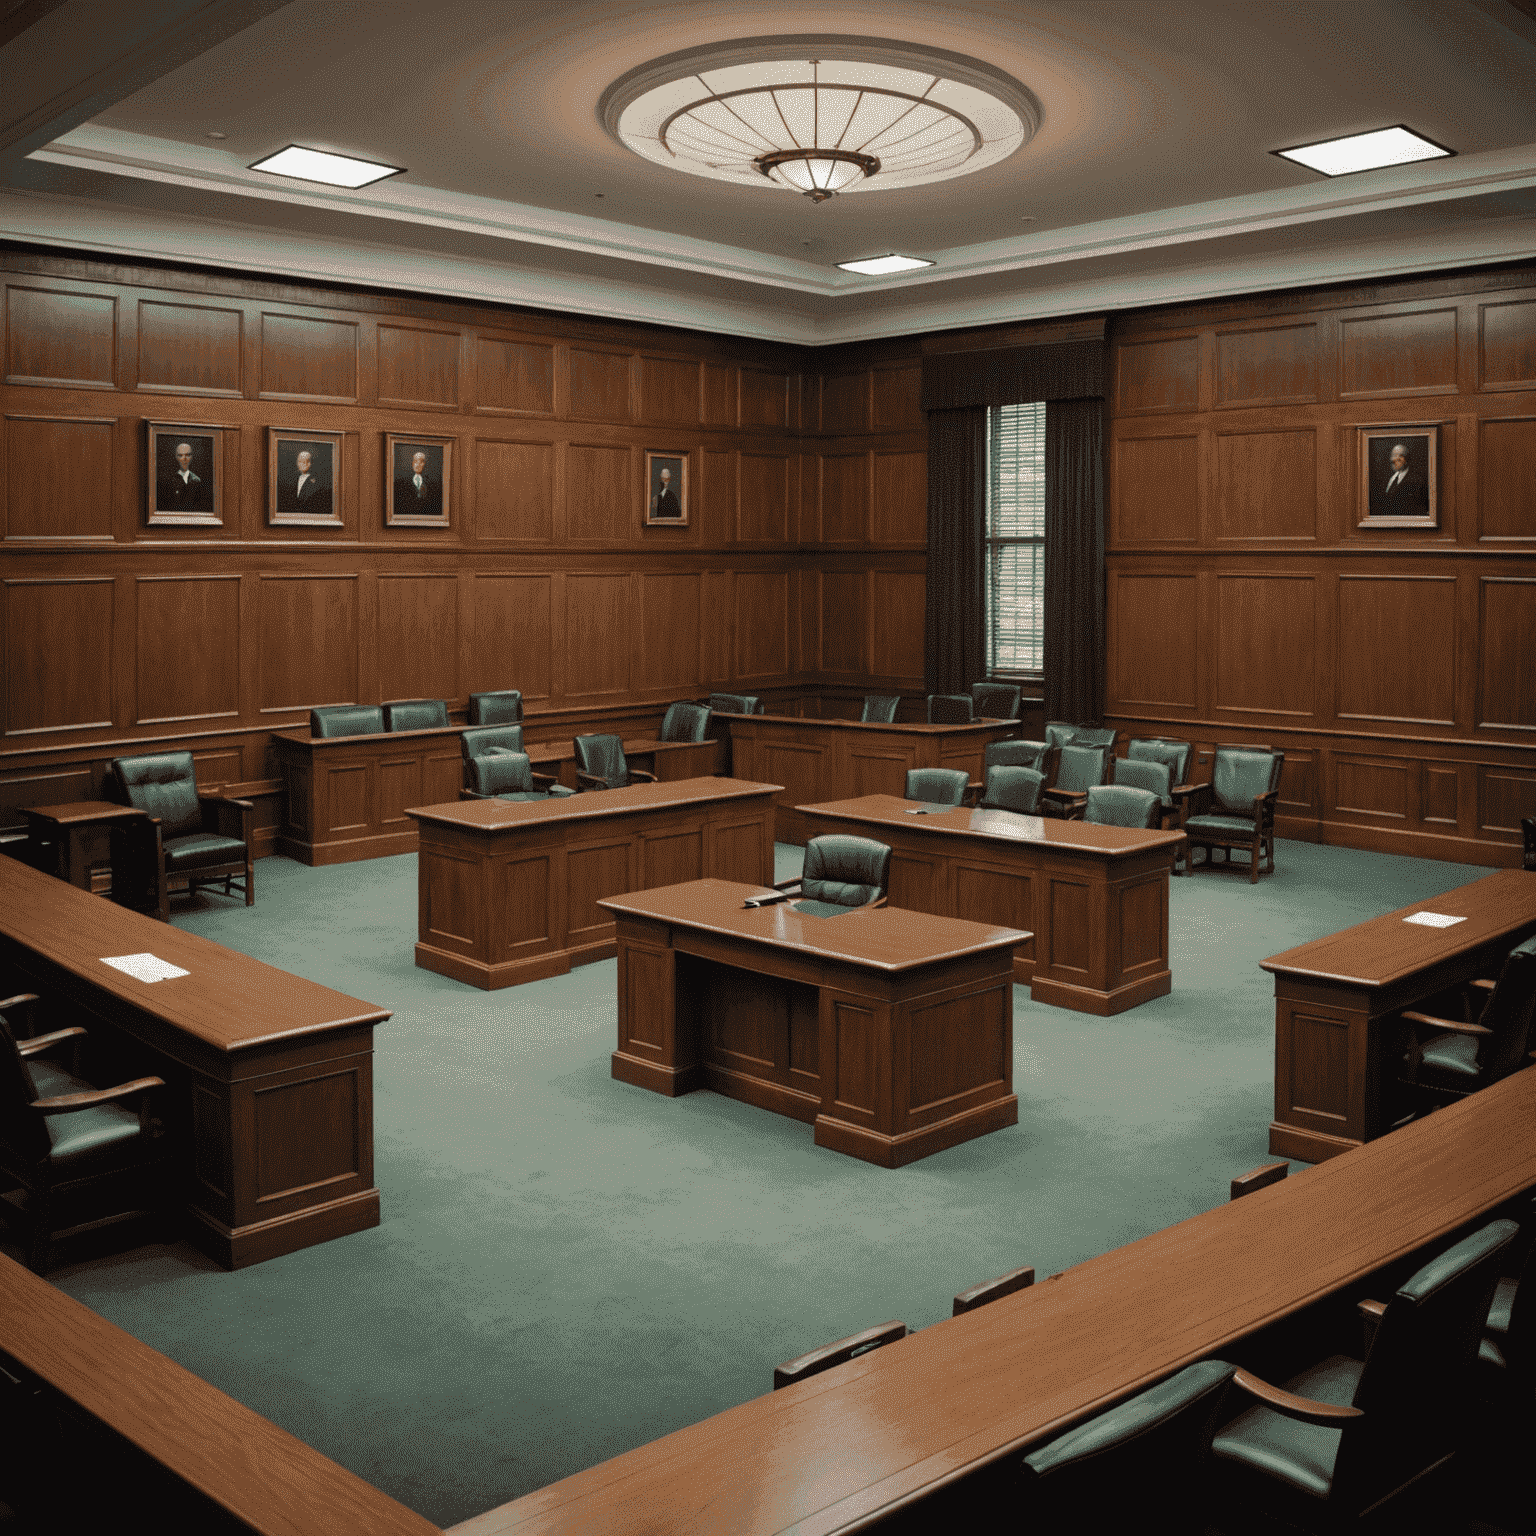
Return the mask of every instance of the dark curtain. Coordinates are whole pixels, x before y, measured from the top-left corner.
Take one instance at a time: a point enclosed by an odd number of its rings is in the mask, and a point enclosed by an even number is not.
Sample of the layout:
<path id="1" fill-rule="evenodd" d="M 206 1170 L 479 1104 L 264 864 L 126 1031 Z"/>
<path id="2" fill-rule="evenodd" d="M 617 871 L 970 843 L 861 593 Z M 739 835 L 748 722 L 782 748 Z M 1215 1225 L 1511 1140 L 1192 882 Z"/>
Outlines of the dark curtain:
<path id="1" fill-rule="evenodd" d="M 1105 345 L 1100 339 L 926 356 L 922 368 L 922 407 L 930 412 L 977 406 L 997 406 L 1032 402 L 1101 397 L 1104 393 Z"/>
<path id="2" fill-rule="evenodd" d="M 1103 401 L 1094 398 L 1051 401 L 1046 406 L 1045 463 L 1044 699 L 1046 719 L 1098 724 L 1103 711 L 1105 650 L 1103 492 Z"/>
<path id="3" fill-rule="evenodd" d="M 928 547 L 924 646 L 926 685 L 928 693 L 968 693 L 972 682 L 985 677 L 985 602 L 983 556 L 986 485 L 986 408 L 973 407 L 932 411 L 929 416 L 927 529 Z"/>

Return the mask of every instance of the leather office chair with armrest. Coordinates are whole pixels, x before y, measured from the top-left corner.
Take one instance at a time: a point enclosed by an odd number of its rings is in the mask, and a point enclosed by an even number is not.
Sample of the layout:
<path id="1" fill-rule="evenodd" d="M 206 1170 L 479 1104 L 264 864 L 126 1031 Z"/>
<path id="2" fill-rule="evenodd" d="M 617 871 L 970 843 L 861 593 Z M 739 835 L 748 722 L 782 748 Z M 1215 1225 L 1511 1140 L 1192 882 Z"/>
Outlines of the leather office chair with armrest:
<path id="1" fill-rule="evenodd" d="M 866 695 L 863 700 L 860 717 L 860 722 L 871 723 L 894 723 L 901 703 L 901 696 Z"/>
<path id="2" fill-rule="evenodd" d="M 337 705 L 313 708 L 310 712 L 310 734 L 314 739 L 330 739 L 350 736 L 381 734 L 386 730 L 383 707 L 377 705 Z"/>
<path id="3" fill-rule="evenodd" d="M 577 789 L 602 790 L 625 787 L 633 781 L 657 782 L 655 774 L 630 767 L 623 751 L 622 739 L 615 734 L 591 734 L 575 737 L 574 744 L 577 761 Z"/>
<path id="4" fill-rule="evenodd" d="M 516 724 L 505 724 L 500 726 L 472 727 L 464 729 L 461 736 L 461 752 L 466 766 L 473 758 L 501 752 L 521 752 L 525 751 L 524 740 L 524 727 Z"/>
<path id="5" fill-rule="evenodd" d="M 1509 1402 L 1528 1413 L 1532 1392 L 1536 1385 L 1536 1197 L 1530 1197 L 1521 1220 L 1521 1236 L 1509 1253 L 1517 1262 L 1504 1268 L 1513 1270 L 1497 1280 L 1479 1347 L 1480 1373 L 1485 1384 L 1496 1383 Z"/>
<path id="6" fill-rule="evenodd" d="M 139 862 L 146 867 L 140 884 L 153 893 L 155 909 L 163 921 L 169 918 L 169 881 L 186 879 L 190 895 L 200 886 L 223 881 L 226 896 L 235 880 L 242 879 L 246 906 L 254 905 L 250 820 L 254 808 L 251 802 L 198 792 L 192 753 L 181 751 L 111 759 L 108 784 L 118 802 L 145 812 L 151 824 L 149 828 L 126 828 L 126 835 L 136 835 L 142 851 Z"/>
<path id="7" fill-rule="evenodd" d="M 1043 801 L 1047 813 L 1069 819 L 1083 815 L 1089 789 L 1106 783 L 1111 753 L 1104 747 L 1071 743 L 1060 748 L 1055 782 L 1044 792 Z"/>
<path id="8" fill-rule="evenodd" d="M 761 699 L 756 696 L 747 696 L 725 693 L 711 693 L 708 702 L 708 709 L 713 713 L 747 715 L 759 714 L 765 712 Z"/>
<path id="9" fill-rule="evenodd" d="M 1482 1003 L 1477 1021 L 1459 1020 L 1417 1010 L 1405 1010 L 1401 1016 L 1407 1030 L 1400 1082 L 1411 1090 L 1420 1110 L 1450 1103 L 1500 1080 L 1527 1065 L 1536 1018 L 1536 941 L 1534 937 L 1509 951 L 1496 983 L 1472 982 L 1463 996 L 1462 1013 L 1471 1013 L 1470 1003 Z"/>
<path id="10" fill-rule="evenodd" d="M 1159 813 L 1153 824 L 1161 828 L 1180 827 L 1183 817 L 1183 797 L 1189 793 L 1182 785 L 1176 796 L 1168 765 L 1162 762 L 1127 757 L 1113 759 L 1111 765 L 1111 781 L 1113 785 L 1133 788 L 1153 793 L 1159 798 Z M 1174 870 L 1175 874 L 1187 874 L 1187 842 L 1175 859 Z"/>
<path id="11" fill-rule="evenodd" d="M 1234 1388 L 1257 1400 L 1222 1429 L 1212 1445 L 1216 1468 L 1224 1484 L 1223 1513 L 1234 1529 L 1244 1528 L 1250 1506 L 1302 1527 L 1336 1529 L 1372 1509 L 1454 1455 L 1467 1425 L 1479 1346 L 1501 1264 L 1519 1232 L 1514 1221 L 1498 1220 L 1488 1224 L 1415 1272 L 1386 1304 L 1365 1300 L 1358 1305 L 1367 1334 L 1363 1360 L 1334 1354 L 1275 1387 L 1241 1369 L 1233 1376 Z"/>
<path id="12" fill-rule="evenodd" d="M 527 753 L 498 751 L 469 759 L 466 765 L 470 780 L 469 787 L 461 791 L 461 799 L 499 799 L 522 802 L 568 797 L 576 792 L 560 785 L 554 776 L 534 773 Z"/>
<path id="13" fill-rule="evenodd" d="M 163 1126 L 154 1113 L 163 1079 L 150 1075 L 103 1088 L 44 1058 L 67 1049 L 77 1054 L 87 1032 L 76 1026 L 18 1041 L 5 1016 L 36 1001 L 25 994 L 0 1004 L 0 1169 L 20 1191 L 0 1198 L 0 1212 L 27 1230 L 27 1263 L 34 1272 L 42 1274 L 55 1242 L 142 1215 L 160 1205 L 163 1198 Z M 105 1203 L 109 1214 L 78 1219 Z M 136 1197 L 126 1209 L 122 1202 L 125 1191 Z"/>
<path id="14" fill-rule="evenodd" d="M 1194 849 L 1205 847 L 1207 867 L 1212 866 L 1214 850 L 1222 847 L 1230 864 L 1233 849 L 1250 853 L 1250 884 L 1256 884 L 1263 860 L 1267 855 L 1269 873 L 1274 871 L 1274 817 L 1284 753 L 1271 751 L 1267 746 L 1217 746 L 1210 782 L 1191 786 L 1182 827 L 1189 839 L 1188 860 L 1192 869 Z"/>
<path id="15" fill-rule="evenodd" d="M 909 769 L 905 776 L 904 799 L 936 805 L 959 806 L 963 804 L 969 787 L 969 776 L 964 770 L 936 768 Z"/>
<path id="16" fill-rule="evenodd" d="M 1044 775 L 1031 768 L 1008 765 L 997 765 L 988 769 L 984 791 L 978 808 L 1012 811 L 1019 814 L 1040 815 L 1041 799 L 1045 785 Z"/>
<path id="17" fill-rule="evenodd" d="M 470 694 L 468 701 L 468 723 L 472 726 L 518 725 L 523 719 L 523 705 L 521 692 L 517 690 L 497 690 Z"/>
<path id="18" fill-rule="evenodd" d="M 710 708 L 686 701 L 679 701 L 670 705 L 663 716 L 658 739 L 663 742 L 700 743 L 708 739 L 711 712 Z"/>
<path id="19" fill-rule="evenodd" d="M 993 766 L 1012 766 L 1030 768 L 1043 775 L 1043 790 L 1053 787 L 1059 766 L 1060 748 L 1048 742 L 1030 741 L 1014 738 L 987 743 L 984 749 L 983 764 L 983 780 Z M 972 781 L 971 792 L 973 798 L 981 796 L 985 784 Z"/>
<path id="20" fill-rule="evenodd" d="M 927 720 L 928 724 L 969 724 L 973 719 L 971 699 L 968 695 L 928 695 L 926 700 Z"/>
<path id="21" fill-rule="evenodd" d="M 1022 691 L 1019 686 L 995 682 L 983 682 L 970 685 L 973 717 L 1003 720 L 1017 719 L 1020 714 Z"/>
<path id="22" fill-rule="evenodd" d="M 422 700 L 388 702 L 383 707 L 387 732 L 395 732 L 439 728 L 447 728 L 450 724 L 446 702 L 442 700 Z"/>
<path id="23" fill-rule="evenodd" d="M 1046 740 L 1057 746 L 1076 745 L 1105 747 L 1111 758 L 1115 753 L 1120 733 L 1117 728 L 1094 727 L 1058 721 L 1046 723 Z"/>
<path id="24" fill-rule="evenodd" d="M 837 916 L 854 909 L 875 908 L 885 906 L 891 855 L 890 846 L 871 839 L 843 834 L 816 836 L 806 844 L 802 876 L 775 883 L 774 889 L 800 892 L 802 899 L 792 903 L 796 910 L 818 917 Z"/>
<path id="25" fill-rule="evenodd" d="M 1161 763 L 1168 768 L 1171 786 L 1177 788 L 1187 785 L 1193 759 L 1193 748 L 1190 742 L 1167 738 L 1132 738 L 1128 743 L 1126 759 Z"/>
<path id="26" fill-rule="evenodd" d="M 1160 828 L 1162 807 L 1159 796 L 1151 791 L 1123 785 L 1098 785 L 1090 788 L 1086 794 L 1086 804 L 1082 820 L 1086 823 L 1140 829 Z"/>

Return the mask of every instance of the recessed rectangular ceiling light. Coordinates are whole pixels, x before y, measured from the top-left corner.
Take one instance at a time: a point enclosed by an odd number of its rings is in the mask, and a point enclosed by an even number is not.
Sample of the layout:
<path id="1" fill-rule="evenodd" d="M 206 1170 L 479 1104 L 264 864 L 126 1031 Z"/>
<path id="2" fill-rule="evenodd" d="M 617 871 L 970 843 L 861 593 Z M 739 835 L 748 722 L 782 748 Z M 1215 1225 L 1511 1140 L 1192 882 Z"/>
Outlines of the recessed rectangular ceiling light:
<path id="1" fill-rule="evenodd" d="M 1454 152 L 1425 138 L 1402 125 L 1272 152 L 1330 177 L 1378 168 L 1449 156 Z"/>
<path id="2" fill-rule="evenodd" d="M 402 172 L 400 168 L 294 145 L 290 145 L 277 153 L 251 165 L 250 169 L 277 175 L 350 188 L 362 187 Z"/>
<path id="3" fill-rule="evenodd" d="M 836 263 L 839 269 L 865 275 L 885 275 L 934 266 L 932 261 L 892 253 L 879 257 Z"/>

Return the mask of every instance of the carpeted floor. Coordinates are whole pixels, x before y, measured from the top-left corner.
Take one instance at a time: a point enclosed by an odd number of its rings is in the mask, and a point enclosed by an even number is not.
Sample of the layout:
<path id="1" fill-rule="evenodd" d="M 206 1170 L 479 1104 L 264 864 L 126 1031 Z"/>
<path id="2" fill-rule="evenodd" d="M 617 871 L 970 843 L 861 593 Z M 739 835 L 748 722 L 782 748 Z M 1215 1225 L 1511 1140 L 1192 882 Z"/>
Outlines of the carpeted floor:
<path id="1" fill-rule="evenodd" d="M 1021 1124 L 892 1173 L 813 1147 L 809 1127 L 703 1092 L 672 1101 L 614 1082 L 615 962 L 488 995 L 413 967 L 417 867 L 413 855 L 317 870 L 275 857 L 257 865 L 257 906 L 210 896 L 177 907 L 176 923 L 273 964 L 394 1010 L 376 1037 L 376 1171 L 384 1208 L 381 1228 L 227 1275 L 186 1245 L 148 1247 L 54 1270 L 61 1288 L 436 1522 L 447 1525 L 767 1390 L 775 1362 L 888 1317 L 919 1328 L 946 1316 L 955 1290 L 1025 1262 L 1047 1274 L 1224 1201 L 1230 1176 L 1264 1160 L 1272 1100 L 1272 986 L 1260 958 L 1488 873 L 1479 868 L 1282 842 L 1273 878 L 1206 873 L 1171 882 L 1173 994 L 1107 1021 L 1039 1005 L 1015 988 L 1015 1080 Z M 800 849 L 780 847 L 781 874 L 798 870 Z"/>

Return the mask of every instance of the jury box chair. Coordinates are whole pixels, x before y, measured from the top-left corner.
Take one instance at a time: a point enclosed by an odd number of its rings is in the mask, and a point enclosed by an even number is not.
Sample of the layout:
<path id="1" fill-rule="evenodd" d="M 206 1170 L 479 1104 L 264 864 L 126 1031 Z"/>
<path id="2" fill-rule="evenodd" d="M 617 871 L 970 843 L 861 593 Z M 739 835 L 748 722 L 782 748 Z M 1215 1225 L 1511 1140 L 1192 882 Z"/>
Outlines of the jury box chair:
<path id="1" fill-rule="evenodd" d="M 971 684 L 971 696 L 973 717 L 978 719 L 1013 720 L 1019 717 L 1023 690 L 1019 686 L 991 681 Z"/>
<path id="2" fill-rule="evenodd" d="M 1159 828 L 1161 824 L 1162 806 L 1158 795 L 1152 791 L 1119 784 L 1093 786 L 1088 789 L 1082 819 L 1085 823 L 1139 829 Z"/>
<path id="3" fill-rule="evenodd" d="M 310 712 L 310 733 L 313 738 L 326 739 L 362 735 L 382 734 L 386 729 L 383 707 L 378 705 L 335 705 L 312 708 Z"/>
<path id="4" fill-rule="evenodd" d="M 37 995 L 22 994 L 0 1002 L 0 1174 L 8 1192 L 0 1198 L 0 1213 L 26 1233 L 27 1262 L 34 1272 L 43 1273 L 55 1243 L 159 1210 L 164 1200 L 164 1127 L 157 1114 L 164 1079 L 148 1075 L 103 1088 L 78 1075 L 80 1046 L 88 1036 L 85 1028 L 73 1026 L 42 1034 L 31 1033 Z M 54 1059 L 68 1051 L 72 1057 L 69 1069 Z"/>
<path id="5" fill-rule="evenodd" d="M 383 706 L 386 730 L 393 732 L 440 728 L 447 728 L 450 724 L 446 700 L 419 699 L 415 700 L 390 702 Z"/>
<path id="6" fill-rule="evenodd" d="M 1106 783 L 1112 754 L 1107 746 L 1071 742 L 1060 747 L 1054 783 L 1044 793 L 1043 802 L 1048 814 L 1068 818 L 1084 814 L 1089 789 Z"/>
<path id="7" fill-rule="evenodd" d="M 866 723 L 894 723 L 901 703 L 901 696 L 866 695 L 863 700 L 859 720 Z"/>
<path id="8" fill-rule="evenodd" d="M 554 776 L 534 773 L 527 753 L 497 750 L 469 759 L 466 764 L 470 784 L 461 792 L 461 799 L 499 799 L 517 802 L 537 801 L 574 795 L 575 791 L 560 785 Z"/>
<path id="9" fill-rule="evenodd" d="M 1284 754 L 1265 746 L 1231 745 L 1216 747 L 1210 782 L 1191 786 L 1182 827 L 1188 837 L 1188 861 L 1193 869 L 1195 849 L 1204 847 L 1207 867 L 1212 867 L 1215 848 L 1222 848 L 1226 864 L 1234 850 L 1249 853 L 1250 884 L 1256 883 L 1265 857 L 1271 874 L 1274 870 L 1274 818 Z"/>
<path id="10" fill-rule="evenodd" d="M 501 752 L 524 752 L 524 728 L 519 724 L 504 724 L 495 726 L 465 728 L 461 735 L 461 754 L 466 765 L 474 758 Z"/>
<path id="11" fill-rule="evenodd" d="M 963 805 L 969 786 L 969 777 L 966 771 L 958 769 L 930 768 L 908 769 L 905 776 L 904 799 L 935 805 L 958 806 Z"/>
<path id="12" fill-rule="evenodd" d="M 1045 785 L 1045 777 L 1033 768 L 1003 764 L 991 766 L 987 771 L 984 789 L 979 804 L 979 809 L 995 809 L 1030 815 L 1039 814 L 1041 798 Z"/>
<path id="13" fill-rule="evenodd" d="M 620 736 L 611 734 L 591 734 L 575 737 L 576 765 L 577 790 L 604 790 L 625 787 L 635 781 L 656 782 L 656 776 L 652 773 L 629 766 Z"/>
<path id="14" fill-rule="evenodd" d="M 749 696 L 726 693 L 711 693 L 708 702 L 709 711 L 719 714 L 750 715 L 764 713 L 764 707 L 759 696 Z"/>
<path id="15" fill-rule="evenodd" d="M 667 708 L 662 721 L 658 738 L 661 742 L 700 743 L 708 739 L 711 711 L 708 707 L 688 701 L 680 701 L 672 704 Z"/>
<path id="16" fill-rule="evenodd" d="M 971 695 L 949 695 L 933 694 L 926 697 L 926 716 L 928 724 L 969 724 L 973 719 Z"/>
<path id="17" fill-rule="evenodd" d="M 469 694 L 468 703 L 468 723 L 472 726 L 490 726 L 519 724 L 523 719 L 523 704 L 520 690 L 496 690 Z"/>
<path id="18" fill-rule="evenodd" d="M 1119 737 L 1118 728 L 1096 727 L 1057 721 L 1046 724 L 1046 739 L 1053 744 L 1063 747 L 1070 745 L 1096 746 L 1105 748 L 1110 756 L 1114 755 Z"/>
<path id="19" fill-rule="evenodd" d="M 838 916 L 855 909 L 884 907 L 887 897 L 891 847 L 872 839 L 844 834 L 830 834 L 812 838 L 806 845 L 802 875 L 776 883 L 775 889 L 800 893 L 801 899 L 793 903 L 796 910 L 817 917 Z"/>
<path id="20" fill-rule="evenodd" d="M 185 883 L 191 895 L 198 887 L 222 882 L 227 896 L 235 880 L 241 880 L 246 906 L 255 904 L 250 822 L 254 807 L 249 801 L 198 792 L 192 753 L 181 751 L 111 759 L 107 784 L 117 802 L 143 811 L 148 821 L 129 824 L 123 835 L 133 841 L 123 857 L 124 881 L 145 894 L 139 904 L 168 921 L 170 883 Z M 114 847 L 114 885 L 117 880 L 117 851 Z"/>

